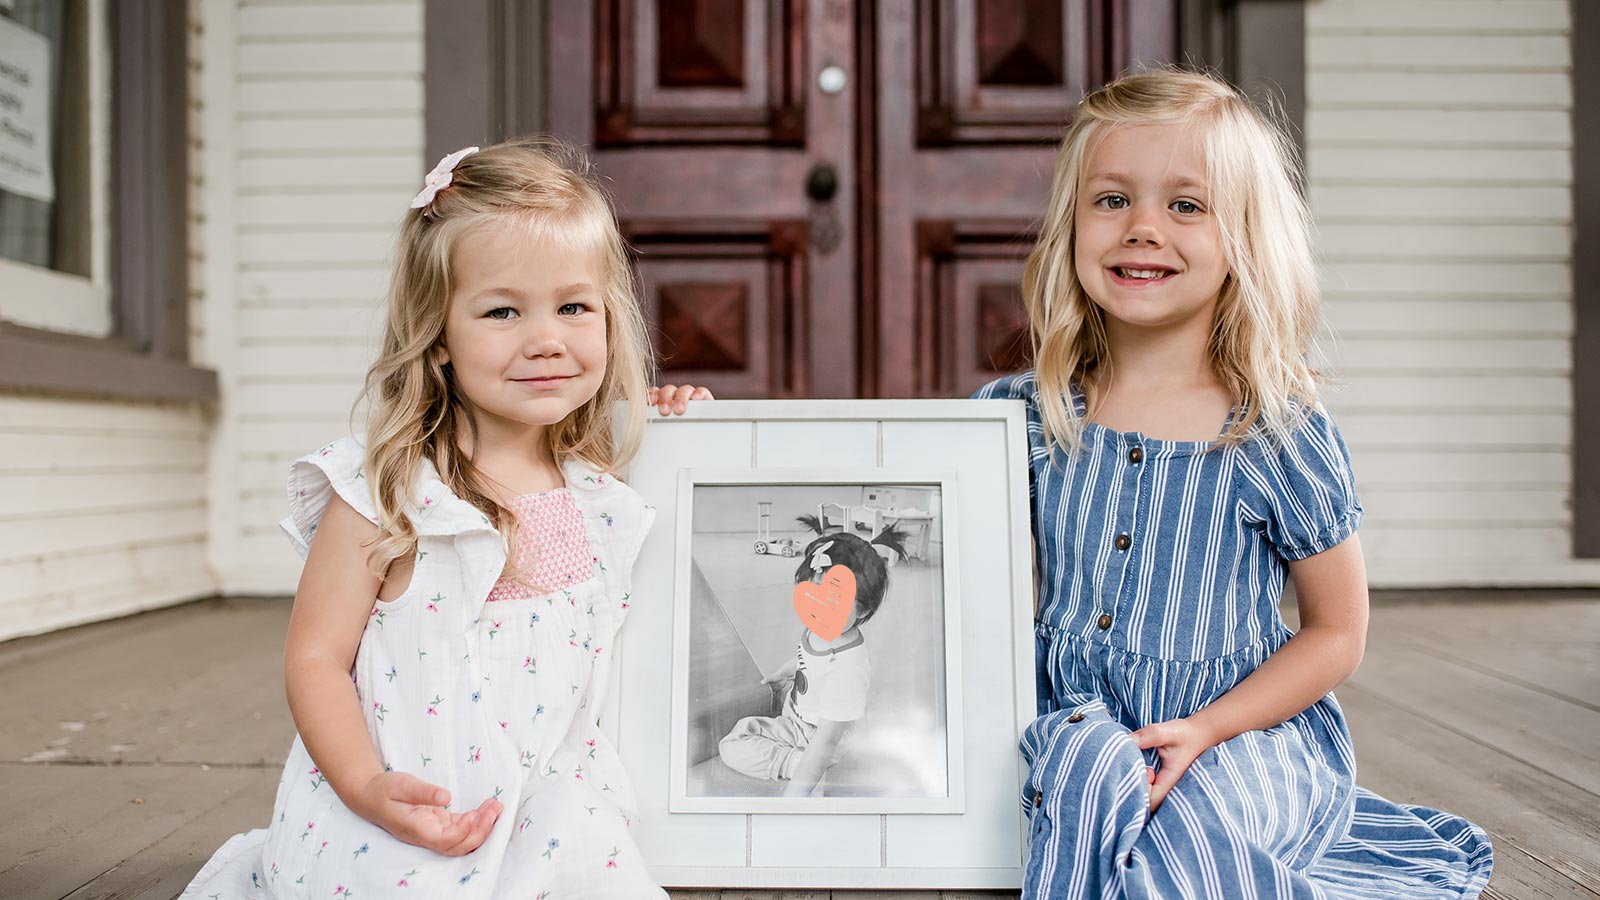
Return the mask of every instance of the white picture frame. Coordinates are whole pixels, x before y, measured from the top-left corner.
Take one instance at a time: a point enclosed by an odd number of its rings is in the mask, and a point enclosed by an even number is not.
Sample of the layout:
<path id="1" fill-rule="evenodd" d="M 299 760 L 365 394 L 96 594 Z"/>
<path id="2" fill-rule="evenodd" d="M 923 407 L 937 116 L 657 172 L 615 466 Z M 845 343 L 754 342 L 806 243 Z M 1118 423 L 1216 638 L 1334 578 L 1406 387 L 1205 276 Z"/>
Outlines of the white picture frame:
<path id="1" fill-rule="evenodd" d="M 639 813 L 632 830 L 654 878 L 669 887 L 894 889 L 1019 889 L 1027 851 L 1027 830 L 1018 800 L 1028 775 L 1015 745 L 1036 711 L 1033 641 L 1034 594 L 1029 523 L 1027 434 L 1023 405 L 1017 401 L 929 400 L 718 401 L 693 403 L 685 416 L 650 417 L 643 445 L 624 478 L 658 513 L 635 566 L 630 616 L 618 645 L 617 669 L 601 721 L 632 778 Z M 945 568 L 946 634 L 960 646 L 946 656 L 959 668 L 952 706 L 959 711 L 959 780 L 944 811 L 887 808 L 854 812 L 846 802 L 722 811 L 690 810 L 673 808 L 675 719 L 674 686 L 687 676 L 677 609 L 688 539 L 679 500 L 684 483 L 712 483 L 707 479 L 793 479 L 802 475 L 835 483 L 938 484 L 956 515 L 946 513 L 942 530 L 955 564 Z"/>

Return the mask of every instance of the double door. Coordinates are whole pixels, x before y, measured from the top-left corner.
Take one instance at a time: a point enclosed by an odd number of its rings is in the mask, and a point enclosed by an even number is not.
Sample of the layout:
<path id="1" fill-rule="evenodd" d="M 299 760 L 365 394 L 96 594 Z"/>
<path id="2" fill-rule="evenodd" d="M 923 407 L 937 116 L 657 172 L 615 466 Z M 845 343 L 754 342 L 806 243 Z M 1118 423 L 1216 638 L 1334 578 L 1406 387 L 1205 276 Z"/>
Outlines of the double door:
<path id="1" fill-rule="evenodd" d="M 1054 151 L 1076 98 L 1137 62 L 1170 59 L 1175 41 L 1171 0 L 597 0 L 550 3 L 545 27 L 549 129 L 590 148 L 636 251 L 647 311 L 666 381 L 706 384 L 723 397 L 960 397 L 992 377 L 1027 366 L 1025 319 L 1017 287 L 1048 187 Z"/>

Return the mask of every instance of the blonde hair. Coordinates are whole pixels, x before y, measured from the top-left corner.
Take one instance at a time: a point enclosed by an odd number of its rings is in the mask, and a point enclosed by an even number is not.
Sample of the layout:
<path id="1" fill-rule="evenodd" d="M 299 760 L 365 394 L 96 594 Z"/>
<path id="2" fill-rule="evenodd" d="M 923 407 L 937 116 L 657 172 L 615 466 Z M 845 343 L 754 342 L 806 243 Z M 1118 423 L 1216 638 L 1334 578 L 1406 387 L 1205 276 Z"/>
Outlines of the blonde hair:
<path id="1" fill-rule="evenodd" d="M 1091 409 L 1111 373 L 1103 312 L 1085 293 L 1075 271 L 1074 218 L 1083 169 L 1093 142 L 1115 127 L 1140 125 L 1179 125 L 1193 130 L 1202 147 L 1211 204 L 1230 271 L 1222 285 L 1208 348 L 1211 364 L 1239 408 L 1220 441 L 1236 443 L 1258 428 L 1280 441 L 1314 402 L 1319 377 L 1308 362 L 1319 316 L 1320 297 L 1311 245 L 1309 212 L 1297 188 L 1298 156 L 1294 143 L 1234 88 L 1206 74 L 1169 68 L 1125 76 L 1081 99 L 1058 153 L 1051 190 L 1039 238 L 1026 263 L 1022 285 L 1028 316 L 1044 427 L 1049 441 L 1069 449 L 1080 447 L 1083 422 L 1071 401 L 1071 386 L 1077 385 Z"/>
<path id="2" fill-rule="evenodd" d="M 646 392 L 654 379 L 654 366 L 627 251 L 610 206 L 587 159 L 580 150 L 554 139 L 530 138 L 495 145 L 465 156 L 455 167 L 451 182 L 422 209 L 411 209 L 402 221 L 393 268 L 380 353 L 368 372 L 362 398 L 369 402 L 365 463 L 381 532 L 368 561 L 381 578 L 392 562 L 415 551 L 417 534 L 405 510 L 425 459 L 433 463 L 441 480 L 457 495 L 488 515 L 511 549 L 516 547 L 516 517 L 498 502 L 472 458 L 460 450 L 463 436 L 476 448 L 477 429 L 472 406 L 439 353 L 454 285 L 452 262 L 459 243 L 493 227 L 520 226 L 529 242 L 552 241 L 567 252 L 587 254 L 595 263 L 604 310 L 607 362 L 600 388 L 588 402 L 545 430 L 545 448 L 558 463 L 571 457 L 604 472 L 615 472 L 633 458 L 643 434 Z M 612 432 L 612 409 L 619 400 L 627 406 L 619 433 Z M 516 578 L 511 552 L 505 573 Z"/>

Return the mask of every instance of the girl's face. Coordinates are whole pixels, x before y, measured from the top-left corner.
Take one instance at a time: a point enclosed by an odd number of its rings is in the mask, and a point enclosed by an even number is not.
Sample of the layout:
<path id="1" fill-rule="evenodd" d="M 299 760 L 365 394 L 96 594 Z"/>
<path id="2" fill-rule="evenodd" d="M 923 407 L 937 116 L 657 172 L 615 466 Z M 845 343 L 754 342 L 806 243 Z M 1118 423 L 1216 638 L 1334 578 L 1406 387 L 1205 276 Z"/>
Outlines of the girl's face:
<path id="1" fill-rule="evenodd" d="M 606 323 L 598 267 L 584 256 L 528 239 L 526 230 L 515 224 L 490 226 L 459 241 L 452 259 L 456 286 L 450 298 L 442 345 L 443 360 L 452 364 L 455 379 L 477 410 L 479 427 L 489 434 L 519 437 L 564 419 L 591 399 L 600 388 L 606 369 Z"/>
<path id="2" fill-rule="evenodd" d="M 1218 223 L 1212 215 L 1201 148 L 1192 134 L 1173 124 L 1113 127 L 1091 143 L 1082 171 L 1074 216 L 1076 274 L 1089 298 L 1113 321 L 1128 325 L 1166 328 L 1195 322 L 1209 329 L 1219 293 L 1228 271 Z"/>

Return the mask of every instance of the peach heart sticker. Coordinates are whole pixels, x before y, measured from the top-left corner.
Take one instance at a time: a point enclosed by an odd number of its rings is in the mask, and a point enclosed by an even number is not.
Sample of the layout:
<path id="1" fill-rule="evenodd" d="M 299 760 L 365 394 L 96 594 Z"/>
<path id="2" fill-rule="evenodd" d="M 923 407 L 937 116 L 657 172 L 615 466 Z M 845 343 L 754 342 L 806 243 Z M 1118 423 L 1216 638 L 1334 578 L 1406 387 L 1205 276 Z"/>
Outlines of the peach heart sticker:
<path id="1" fill-rule="evenodd" d="M 818 637 L 826 641 L 836 640 L 844 631 L 854 606 L 856 594 L 856 582 L 852 571 L 844 565 L 834 565 L 825 571 L 820 584 L 807 580 L 796 584 L 793 595 L 793 607 L 805 627 Z"/>

